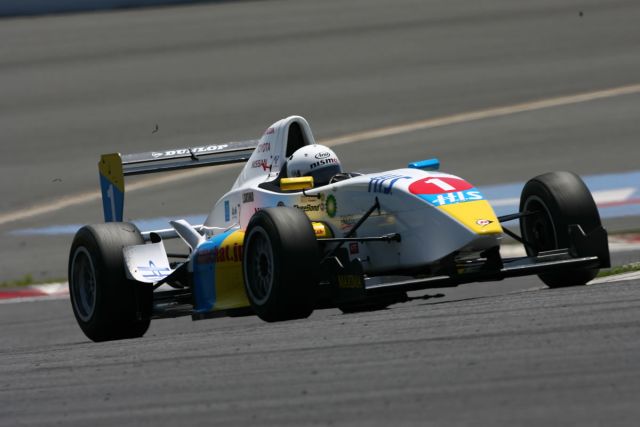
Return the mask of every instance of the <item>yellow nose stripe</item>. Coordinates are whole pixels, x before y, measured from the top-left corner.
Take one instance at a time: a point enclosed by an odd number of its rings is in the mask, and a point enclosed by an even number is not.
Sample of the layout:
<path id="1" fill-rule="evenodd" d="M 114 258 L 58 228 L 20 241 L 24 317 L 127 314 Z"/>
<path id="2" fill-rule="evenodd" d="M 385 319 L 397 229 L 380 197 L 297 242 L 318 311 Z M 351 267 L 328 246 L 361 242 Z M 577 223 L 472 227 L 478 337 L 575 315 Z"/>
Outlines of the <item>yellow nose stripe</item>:
<path id="1" fill-rule="evenodd" d="M 449 204 L 437 207 L 476 233 L 481 235 L 496 234 L 502 233 L 502 228 L 490 204 L 485 200 L 478 200 L 461 203 Z"/>

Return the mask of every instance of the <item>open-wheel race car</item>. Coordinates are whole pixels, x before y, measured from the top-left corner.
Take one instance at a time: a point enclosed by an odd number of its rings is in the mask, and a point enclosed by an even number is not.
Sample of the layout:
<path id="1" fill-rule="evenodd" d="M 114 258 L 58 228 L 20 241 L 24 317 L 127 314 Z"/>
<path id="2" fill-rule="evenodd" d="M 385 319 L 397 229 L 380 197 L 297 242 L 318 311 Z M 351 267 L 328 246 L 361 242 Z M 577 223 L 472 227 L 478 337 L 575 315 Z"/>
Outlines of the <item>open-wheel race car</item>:
<path id="1" fill-rule="evenodd" d="M 146 332 L 152 318 L 190 315 L 194 320 L 227 315 L 256 315 L 267 322 L 306 318 L 314 309 L 336 307 L 346 313 L 381 309 L 410 299 L 406 292 L 536 274 L 551 288 L 585 284 L 610 263 L 607 236 L 589 190 L 578 176 L 569 172 L 546 173 L 529 180 L 522 190 L 519 212 L 498 218 L 480 190 L 460 177 L 439 171 L 438 159 L 412 162 L 408 167 L 366 174 L 344 172 L 336 154 L 329 148 L 316 144 L 307 121 L 297 115 L 280 120 L 268 128 L 259 140 L 125 155 L 103 154 L 99 163 L 105 223 L 85 226 L 78 231 L 72 243 L 68 267 L 70 295 L 75 317 L 86 336 L 95 341 L 140 337 Z M 217 200 L 203 224 L 191 224 L 181 218 L 170 222 L 166 229 L 140 231 L 134 224 L 123 222 L 125 176 L 231 163 L 247 162 L 230 190 Z M 502 258 L 499 247 L 507 234 L 524 245 L 527 257 Z M 167 239 L 182 239 L 184 251 L 168 254 L 164 244 Z M 520 235 L 502 226 L 502 222 L 520 220 Z"/>

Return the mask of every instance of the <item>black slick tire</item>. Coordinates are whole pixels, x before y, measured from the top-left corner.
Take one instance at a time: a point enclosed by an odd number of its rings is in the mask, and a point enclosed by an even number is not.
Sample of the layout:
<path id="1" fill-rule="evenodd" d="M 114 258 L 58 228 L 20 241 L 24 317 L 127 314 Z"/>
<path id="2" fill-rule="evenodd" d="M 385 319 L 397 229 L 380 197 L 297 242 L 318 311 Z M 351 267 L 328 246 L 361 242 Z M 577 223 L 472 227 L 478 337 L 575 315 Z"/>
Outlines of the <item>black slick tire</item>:
<path id="1" fill-rule="evenodd" d="M 75 317 L 80 327 L 87 337 L 95 342 L 142 337 L 147 330 L 151 320 L 153 290 L 152 286 L 128 279 L 125 272 L 125 264 L 122 250 L 126 246 L 145 244 L 143 238 L 135 225 L 127 223 L 106 223 L 82 227 L 75 235 L 70 251 L 68 273 L 70 297 Z"/>
<path id="2" fill-rule="evenodd" d="M 526 183 L 521 194 L 520 203 L 520 212 L 528 212 L 533 214 L 520 219 L 521 236 L 530 246 L 525 245 L 528 256 L 536 256 L 539 252 L 562 248 L 568 248 L 570 244 L 569 225 L 578 224 L 586 234 L 602 225 L 597 207 L 590 192 L 580 177 L 573 173 L 560 171 L 547 173 L 533 178 Z M 567 271 L 539 274 L 540 279 L 548 286 L 552 288 L 569 286 L 584 285 L 597 275 L 598 269 L 581 268 Z"/>
<path id="3" fill-rule="evenodd" d="M 319 278 L 319 247 L 313 228 L 307 216 L 300 210 L 288 207 L 265 208 L 256 212 L 249 222 L 245 236 L 243 254 L 243 267 L 245 290 L 252 308 L 262 320 L 270 322 L 296 319 L 308 317 L 313 312 L 315 291 Z"/>

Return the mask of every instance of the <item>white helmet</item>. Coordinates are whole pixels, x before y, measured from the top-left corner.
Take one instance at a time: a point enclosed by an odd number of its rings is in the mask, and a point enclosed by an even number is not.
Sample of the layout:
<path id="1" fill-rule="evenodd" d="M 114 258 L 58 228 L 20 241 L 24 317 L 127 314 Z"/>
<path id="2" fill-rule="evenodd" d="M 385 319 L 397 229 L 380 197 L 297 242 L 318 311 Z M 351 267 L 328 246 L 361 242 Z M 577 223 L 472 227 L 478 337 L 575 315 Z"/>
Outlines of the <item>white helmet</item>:
<path id="1" fill-rule="evenodd" d="M 312 176 L 314 179 L 314 185 L 324 185 L 329 183 L 329 181 L 334 175 L 342 172 L 340 161 L 334 152 L 329 148 L 322 145 L 315 144 L 313 145 L 307 145 L 295 151 L 287 160 L 287 177 Z"/>

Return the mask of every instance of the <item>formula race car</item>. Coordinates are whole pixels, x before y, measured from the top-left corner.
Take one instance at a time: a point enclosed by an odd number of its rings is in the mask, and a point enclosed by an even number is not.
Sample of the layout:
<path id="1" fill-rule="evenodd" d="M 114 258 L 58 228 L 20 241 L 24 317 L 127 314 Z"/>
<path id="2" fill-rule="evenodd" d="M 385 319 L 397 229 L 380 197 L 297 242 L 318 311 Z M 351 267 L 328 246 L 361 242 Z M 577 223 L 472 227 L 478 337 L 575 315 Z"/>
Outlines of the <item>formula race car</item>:
<path id="1" fill-rule="evenodd" d="M 480 190 L 460 177 L 439 171 L 438 159 L 411 162 L 408 167 L 370 174 L 344 172 L 336 154 L 329 148 L 316 144 L 306 119 L 293 115 L 270 126 L 259 140 L 125 155 L 103 154 L 99 165 L 105 223 L 85 226 L 78 231 L 72 243 L 68 267 L 70 296 L 75 317 L 86 336 L 95 341 L 140 337 L 147 331 L 151 319 L 189 315 L 194 319 L 255 314 L 267 322 L 306 318 L 314 309 L 336 307 L 346 313 L 380 309 L 409 300 L 408 291 L 454 286 L 471 282 L 500 280 L 507 277 L 536 274 L 550 287 L 582 285 L 593 279 L 599 268 L 610 267 L 607 235 L 589 190 L 578 176 L 569 172 L 546 173 L 528 181 L 522 191 L 519 212 L 498 218 Z M 191 224 L 183 219 L 171 220 L 166 229 L 140 231 L 134 224 L 123 222 L 125 176 L 225 164 L 247 162 L 231 189 L 216 202 L 203 224 Z M 499 247 L 506 234 L 524 244 L 527 257 L 502 258 Z M 168 254 L 164 243 L 169 239 L 182 239 L 184 250 Z M 500 224 L 519 219 L 521 236 Z"/>

